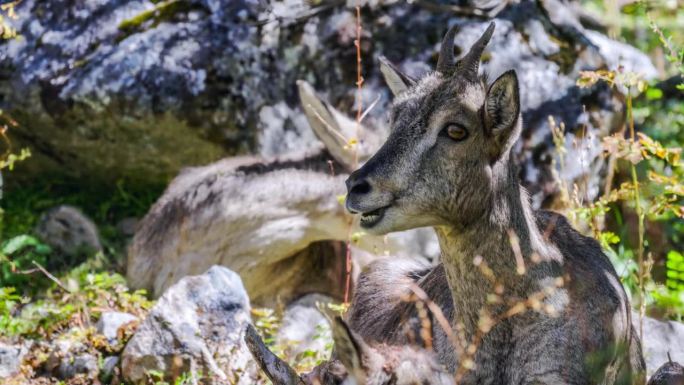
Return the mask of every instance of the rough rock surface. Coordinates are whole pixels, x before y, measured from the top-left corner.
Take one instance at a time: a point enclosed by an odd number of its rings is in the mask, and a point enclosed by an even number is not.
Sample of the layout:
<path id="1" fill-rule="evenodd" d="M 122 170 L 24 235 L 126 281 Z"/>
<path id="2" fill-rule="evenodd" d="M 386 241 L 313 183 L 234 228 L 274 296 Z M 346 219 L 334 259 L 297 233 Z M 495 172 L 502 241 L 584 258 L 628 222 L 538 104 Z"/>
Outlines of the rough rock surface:
<path id="1" fill-rule="evenodd" d="M 98 332 L 106 337 L 110 343 L 116 342 L 118 338 L 118 332 L 119 328 L 131 322 L 137 321 L 139 319 L 132 314 L 120 312 L 112 312 L 111 311 L 102 313 L 96 325 L 96 328 Z"/>
<path id="2" fill-rule="evenodd" d="M 49 245 L 61 253 L 68 256 L 76 256 L 82 252 L 94 252 L 102 250 L 102 248 L 96 225 L 78 209 L 74 207 L 66 205 L 61 205 L 50 210 L 41 216 L 35 231 L 42 241 Z"/>
<path id="3" fill-rule="evenodd" d="M 71 358 L 62 360 L 57 370 L 57 377 L 64 379 L 68 379 L 80 374 L 84 374 L 92 378 L 96 378 L 99 371 L 98 360 L 96 356 L 88 353 L 84 353 Z"/>
<path id="4" fill-rule="evenodd" d="M 84 343 L 76 342 L 68 337 L 55 340 L 50 347 L 50 353 L 47 359 L 43 365 L 44 370 L 54 376 L 61 379 L 69 379 L 79 374 L 83 374 L 90 378 L 97 378 L 99 370 L 97 358 L 92 354 L 87 351 L 87 347 Z"/>
<path id="5" fill-rule="evenodd" d="M 312 3 L 301 0 L 200 0 L 157 2 L 146 0 L 117 0 L 77 2 L 65 4 L 28 0 L 20 2 L 15 24 L 23 38 L 4 43 L 0 48 L 2 108 L 21 124 L 13 132 L 14 140 L 31 145 L 36 155 L 26 167 L 41 167 L 113 180 L 125 175 L 152 182 L 171 177 L 184 165 L 204 164 L 227 154 L 253 152 L 274 156 L 316 141 L 308 131 L 296 98 L 295 80 L 307 79 L 339 109 L 349 111 L 354 101 L 354 10 L 343 1 L 333 0 Z M 482 15 L 496 16 L 497 31 L 487 52 L 484 69 L 494 76 L 514 67 L 521 81 L 526 128 L 522 145 L 518 149 L 526 180 L 539 206 L 554 189 L 550 171 L 553 148 L 546 118 L 551 115 L 568 126 L 566 142 L 581 141 L 569 155 L 564 177 L 588 182 L 588 195 L 595 195 L 602 162 L 597 139 L 621 123 L 614 113 L 621 106 L 607 86 L 583 91 L 574 86 L 579 70 L 623 66 L 651 77 L 656 71 L 643 53 L 584 28 L 572 10 L 572 1 L 520 1 L 501 9 L 502 1 L 467 1 L 454 8 L 442 2 L 418 1 L 410 3 L 382 0 L 363 2 L 363 61 L 365 106 L 380 96 L 380 102 L 367 119 L 369 125 L 381 125 L 389 98 L 387 89 L 380 80 L 377 58 L 383 54 L 412 76 L 433 68 L 439 43 L 448 25 L 456 23 L 463 27 L 455 40 L 462 51 L 487 25 Z"/>
<path id="6" fill-rule="evenodd" d="M 10 377 L 16 375 L 19 371 L 24 357 L 28 351 L 28 347 L 24 344 L 14 345 L 0 342 L 0 379 Z"/>
<path id="7" fill-rule="evenodd" d="M 648 375 L 652 376 L 664 363 L 669 361 L 669 358 L 676 362 L 684 362 L 684 324 L 673 321 L 664 322 L 645 316 L 643 328 L 644 334 L 642 346 L 644 358 L 647 366 Z M 639 319 L 637 314 L 633 314 L 634 325 L 638 325 Z"/>
<path id="8" fill-rule="evenodd" d="M 326 304 L 334 302 L 332 298 L 318 294 L 310 294 L 299 299 L 288 305 L 282 317 L 281 325 L 276 336 L 276 343 L 287 348 L 289 357 L 293 357 L 306 351 L 310 351 L 322 353 L 326 351 L 326 345 L 332 341 L 332 335 L 330 323 L 328 319 L 318 308 L 319 304 L 325 308 Z"/>
<path id="9" fill-rule="evenodd" d="M 118 356 L 110 356 L 103 359 L 102 372 L 105 376 L 109 376 L 113 375 L 120 360 Z"/>
<path id="10" fill-rule="evenodd" d="M 186 277 L 167 290 L 150 312 L 126 346 L 121 356 L 121 369 L 124 380 L 134 384 L 146 383 L 148 371 L 155 370 L 164 373 L 169 381 L 183 373 L 204 373 L 212 378 L 211 383 L 225 383 L 228 378 L 240 384 L 252 384 L 254 369 L 249 352 L 243 342 L 243 335 L 246 324 L 250 322 L 250 303 L 239 276 L 226 268 L 215 266 L 202 275 Z"/>

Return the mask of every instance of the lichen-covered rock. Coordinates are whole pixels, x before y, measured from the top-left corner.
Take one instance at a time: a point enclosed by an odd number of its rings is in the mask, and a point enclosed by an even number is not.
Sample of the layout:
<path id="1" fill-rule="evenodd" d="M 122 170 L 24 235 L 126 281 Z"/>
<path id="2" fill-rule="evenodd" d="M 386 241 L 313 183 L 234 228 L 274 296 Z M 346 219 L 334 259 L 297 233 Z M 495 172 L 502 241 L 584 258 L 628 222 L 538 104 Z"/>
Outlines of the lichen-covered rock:
<path id="1" fill-rule="evenodd" d="M 32 145 L 36 157 L 26 166 L 113 180 L 127 175 L 149 183 L 173 176 L 184 165 L 205 164 L 227 154 L 250 152 L 274 155 L 311 144 L 314 140 L 306 128 L 296 96 L 295 80 L 304 78 L 326 92 L 330 102 L 346 111 L 354 105 L 355 61 L 355 11 L 342 1 L 307 2 L 300 0 L 201 0 L 158 2 L 147 0 L 84 1 L 66 4 L 27 0 L 20 2 L 15 24 L 23 38 L 4 43 L 0 48 L 2 108 L 21 124 L 12 133 L 14 140 Z M 602 164 L 598 139 L 620 125 L 620 103 L 606 86 L 583 91 L 574 85 L 580 70 L 622 66 L 651 77 L 656 71 L 644 54 L 582 26 L 586 19 L 575 13 L 574 1 L 524 1 L 517 2 L 481 1 L 459 2 L 457 17 L 449 4 L 418 1 L 412 3 L 379 0 L 363 2 L 363 39 L 364 105 L 380 97 L 380 101 L 366 119 L 369 125 L 381 125 L 390 95 L 380 80 L 376 58 L 383 54 L 412 76 L 432 69 L 441 38 L 448 25 L 456 23 L 462 27 L 456 39 L 459 50 L 470 44 L 487 23 L 481 16 L 496 16 L 497 31 L 485 56 L 488 62 L 482 67 L 494 76 L 509 68 L 518 71 L 526 130 L 518 150 L 525 180 L 539 206 L 555 191 L 551 170 L 554 151 L 547 121 L 549 114 L 567 125 L 566 143 L 574 143 L 562 176 L 571 181 L 586 181 L 587 196 L 595 196 Z"/>
<path id="2" fill-rule="evenodd" d="M 159 371 L 170 381 L 182 374 L 205 374 L 209 383 L 226 383 L 229 378 L 239 384 L 252 384 L 254 372 L 250 354 L 243 342 L 243 335 L 246 324 L 250 322 L 250 303 L 239 276 L 224 267 L 214 266 L 202 275 L 186 277 L 168 289 L 155 305 L 126 346 L 121 356 L 121 369 L 124 380 L 134 384 L 146 383 L 150 371 Z"/>

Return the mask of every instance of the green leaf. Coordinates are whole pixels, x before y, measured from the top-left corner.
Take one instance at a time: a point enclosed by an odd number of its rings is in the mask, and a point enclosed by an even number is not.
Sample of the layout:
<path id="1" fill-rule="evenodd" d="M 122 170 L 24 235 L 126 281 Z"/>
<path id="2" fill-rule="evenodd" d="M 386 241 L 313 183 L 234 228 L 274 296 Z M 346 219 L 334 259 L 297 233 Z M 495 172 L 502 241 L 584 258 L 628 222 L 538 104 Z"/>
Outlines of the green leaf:
<path id="1" fill-rule="evenodd" d="M 27 235 L 19 235 L 8 240 L 4 243 L 2 247 L 2 251 L 4 254 L 11 255 L 27 247 L 32 246 L 36 246 L 41 243 L 34 237 Z"/>
<path id="2" fill-rule="evenodd" d="M 647 99 L 652 100 L 658 100 L 662 98 L 663 96 L 663 92 L 661 89 L 657 88 L 648 88 L 646 91 L 646 95 Z"/>

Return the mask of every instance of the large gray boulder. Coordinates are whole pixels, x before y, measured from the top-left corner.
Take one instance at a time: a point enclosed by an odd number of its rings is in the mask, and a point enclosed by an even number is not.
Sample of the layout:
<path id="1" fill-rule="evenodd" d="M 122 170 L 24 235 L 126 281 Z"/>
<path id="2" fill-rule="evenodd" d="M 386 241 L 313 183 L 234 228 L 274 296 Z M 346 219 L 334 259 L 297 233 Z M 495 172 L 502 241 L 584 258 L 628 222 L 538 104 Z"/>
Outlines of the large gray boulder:
<path id="1" fill-rule="evenodd" d="M 255 373 L 250 354 L 243 342 L 243 335 L 246 325 L 250 320 L 250 303 L 239 276 L 235 273 L 223 267 L 215 266 L 202 275 L 186 277 L 168 289 L 155 305 L 126 346 L 121 356 L 121 368 L 123 379 L 135 385 L 147 383 L 151 371 L 163 372 L 166 379 L 172 381 L 182 374 L 191 375 L 201 373 L 207 378 L 202 382 L 213 384 L 226 383 L 228 379 L 238 384 L 251 384 Z"/>
<path id="2" fill-rule="evenodd" d="M 643 338 L 642 345 L 644 358 L 646 362 L 647 368 L 648 376 L 652 376 L 662 365 L 670 360 L 677 362 L 684 363 L 684 324 L 674 321 L 662 321 L 654 319 L 650 317 L 644 317 L 643 322 Z M 633 319 L 636 326 L 639 322 L 638 314 L 634 313 Z"/>
<path id="3" fill-rule="evenodd" d="M 355 62 L 354 36 L 355 30 L 354 9 L 340 0 L 310 2 L 299 0 L 199 0 L 160 2 L 148 0 L 116 0 L 61 3 L 26 0 L 18 4 L 18 19 L 12 22 L 22 37 L 0 45 L 0 107 L 20 123 L 10 132 L 16 142 L 32 146 L 35 156 L 23 168 L 90 176 L 111 181 L 125 176 L 148 182 L 165 181 L 185 165 L 205 164 L 228 154 L 253 153 L 271 157 L 315 142 L 307 128 L 296 97 L 296 79 L 305 79 L 327 95 L 332 104 L 350 112 L 354 104 Z M 486 17 L 495 17 L 498 28 L 487 52 L 485 68 L 493 77 L 508 69 L 515 68 L 521 81 L 525 132 L 518 150 L 526 184 L 530 187 L 538 205 L 555 192 L 550 165 L 554 152 L 546 118 L 551 115 L 568 126 L 567 142 L 580 141 L 568 155 L 568 166 L 562 175 L 570 180 L 588 180 L 587 195 L 595 195 L 602 163 L 597 139 L 620 126 L 620 103 L 606 86 L 583 91 L 574 84 L 580 70 L 623 66 L 652 78 L 656 71 L 645 55 L 584 26 L 596 26 L 576 11 L 576 2 L 557 0 L 507 2 L 501 1 L 466 1 L 456 7 L 440 2 L 401 2 L 381 0 L 362 2 L 363 38 L 364 105 L 381 98 L 366 120 L 370 126 L 382 126 L 390 93 L 380 80 L 377 58 L 383 54 L 412 76 L 432 69 L 442 35 L 451 23 L 463 26 L 456 39 L 459 50 L 466 48 L 487 24 Z"/>

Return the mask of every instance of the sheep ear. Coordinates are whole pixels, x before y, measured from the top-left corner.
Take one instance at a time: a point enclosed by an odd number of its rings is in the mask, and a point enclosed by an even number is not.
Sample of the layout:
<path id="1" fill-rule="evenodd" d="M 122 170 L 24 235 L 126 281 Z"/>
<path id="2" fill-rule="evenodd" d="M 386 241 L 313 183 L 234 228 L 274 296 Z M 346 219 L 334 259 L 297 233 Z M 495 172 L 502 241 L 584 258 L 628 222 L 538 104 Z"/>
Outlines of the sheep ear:
<path id="1" fill-rule="evenodd" d="M 484 111 L 484 117 L 485 133 L 492 139 L 491 154 L 494 160 L 498 159 L 517 139 L 520 134 L 520 103 L 518 79 L 515 71 L 511 70 L 502 75 L 490 86 L 485 100 Z"/>
<path id="2" fill-rule="evenodd" d="M 298 80 L 297 83 L 301 104 L 310 126 L 318 139 L 322 142 L 332 157 L 350 172 L 359 167 L 356 161 L 363 162 L 371 157 L 386 139 L 376 130 L 371 130 L 351 119 L 320 98 L 309 83 L 303 80 Z M 350 147 L 350 141 L 355 138 L 359 141 L 356 145 L 356 157 Z"/>
<path id="3" fill-rule="evenodd" d="M 348 118 L 317 96 L 312 86 L 304 80 L 298 80 L 297 82 L 300 100 L 309 124 L 317 137 L 324 145 L 334 159 L 352 171 L 355 167 L 355 163 L 353 153 L 346 148 L 348 140 L 355 137 L 356 133 L 356 126 L 355 122 Z"/>
<path id="4" fill-rule="evenodd" d="M 360 336 L 350 329 L 347 323 L 337 316 L 334 321 L 333 330 L 333 338 L 335 345 L 335 352 L 337 357 L 347 369 L 349 373 L 353 374 L 358 379 L 359 375 L 365 377 L 365 371 L 362 364 L 363 358 L 369 348 Z"/>
<path id="5" fill-rule="evenodd" d="M 380 69 L 386 82 L 395 97 L 396 96 L 404 92 L 414 85 L 415 85 L 416 81 L 407 75 L 403 73 L 386 58 L 382 55 L 379 59 L 380 63 Z"/>

